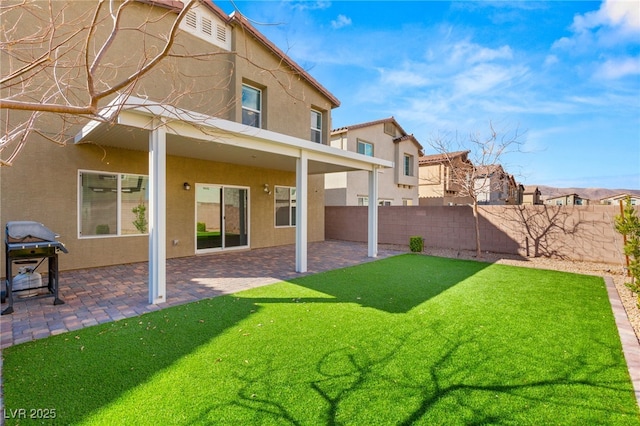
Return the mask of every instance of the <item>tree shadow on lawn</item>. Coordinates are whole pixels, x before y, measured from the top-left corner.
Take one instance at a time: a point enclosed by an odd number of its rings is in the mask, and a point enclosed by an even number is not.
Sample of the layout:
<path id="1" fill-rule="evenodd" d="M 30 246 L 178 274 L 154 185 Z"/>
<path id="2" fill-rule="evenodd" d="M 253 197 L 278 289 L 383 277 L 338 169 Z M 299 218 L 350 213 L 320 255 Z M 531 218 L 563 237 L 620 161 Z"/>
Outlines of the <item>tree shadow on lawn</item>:
<path id="1" fill-rule="evenodd" d="M 419 312 L 416 308 L 489 266 L 485 263 L 422 257 L 426 262 L 404 262 L 401 256 L 363 265 L 293 280 L 273 292 L 267 286 L 230 296 L 222 296 L 8 348 L 4 356 L 6 410 L 22 407 L 56 407 L 59 421 L 68 424 L 102 419 L 102 414 L 109 411 L 118 400 L 140 397 L 139 412 L 117 414 L 117 419 L 158 424 L 150 400 L 158 401 L 156 408 L 178 401 L 176 394 L 192 392 L 200 386 L 194 381 L 179 379 L 170 387 L 154 387 L 159 376 L 176 374 L 171 367 L 188 357 L 199 356 L 205 368 L 201 374 L 223 375 L 236 385 L 220 389 L 229 395 L 223 399 L 199 395 L 182 420 L 174 419 L 175 424 L 252 421 L 292 424 L 395 424 L 463 422 L 467 424 L 561 419 L 568 407 L 579 411 L 578 419 L 600 422 L 604 419 L 640 421 L 624 399 L 630 384 L 623 375 L 600 377 L 611 369 L 627 374 L 618 349 L 607 343 L 593 342 L 599 350 L 613 355 L 602 362 L 583 352 L 550 360 L 537 353 L 536 344 L 516 345 L 500 339 L 501 331 L 482 326 L 480 314 L 476 324 L 455 323 L 455 316 L 438 317 L 436 312 Z M 304 322 L 284 324 L 259 341 L 259 333 L 244 337 L 229 332 L 267 314 L 272 306 L 280 306 L 298 314 L 311 310 Z M 215 341 L 234 342 L 242 338 L 253 357 L 251 364 L 231 363 L 219 352 L 201 349 Z M 339 336 L 332 340 L 328 331 L 316 324 L 335 313 L 335 321 L 352 328 L 356 343 Z M 292 343 L 292 349 L 266 348 L 263 343 L 284 338 Z M 519 372 L 516 367 L 527 363 L 534 368 Z M 595 390 L 604 397 L 595 400 L 587 396 Z M 293 365 L 298 371 L 293 377 L 289 373 Z M 404 268 L 399 282 L 398 265 Z M 206 396 L 212 390 L 201 389 Z"/>

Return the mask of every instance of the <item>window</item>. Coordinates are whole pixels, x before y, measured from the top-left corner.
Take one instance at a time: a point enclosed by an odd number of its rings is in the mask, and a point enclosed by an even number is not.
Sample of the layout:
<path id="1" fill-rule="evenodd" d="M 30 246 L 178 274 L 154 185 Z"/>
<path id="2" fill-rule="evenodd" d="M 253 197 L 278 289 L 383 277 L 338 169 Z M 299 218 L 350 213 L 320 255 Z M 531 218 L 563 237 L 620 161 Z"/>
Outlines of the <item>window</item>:
<path id="1" fill-rule="evenodd" d="M 296 189 L 292 187 L 283 187 L 275 186 L 275 223 L 276 227 L 292 227 L 296 225 L 295 219 L 296 217 Z"/>
<path id="2" fill-rule="evenodd" d="M 242 89 L 242 124 L 251 126 L 261 128 L 261 109 L 262 104 L 261 100 L 262 94 L 260 90 L 243 84 Z"/>
<path id="3" fill-rule="evenodd" d="M 362 196 L 358 196 L 357 199 L 357 205 L 360 206 L 368 206 L 368 197 Z"/>
<path id="4" fill-rule="evenodd" d="M 403 206 L 412 206 L 413 204 L 413 199 L 403 199 Z"/>
<path id="5" fill-rule="evenodd" d="M 405 154 L 404 157 L 404 175 L 407 176 L 413 176 L 413 156 L 411 155 Z"/>
<path id="6" fill-rule="evenodd" d="M 357 153 L 362 154 L 373 157 L 373 144 L 361 140 L 357 140 Z"/>
<path id="7" fill-rule="evenodd" d="M 79 176 L 79 237 L 108 236 L 139 235 L 148 233 L 148 177 L 141 175 L 80 171 Z"/>
<path id="8" fill-rule="evenodd" d="M 311 116 L 310 114 L 311 122 L 311 142 L 322 143 L 322 115 L 319 111 L 311 110 Z"/>
<path id="9" fill-rule="evenodd" d="M 392 205 L 392 201 L 391 200 L 383 199 L 379 199 L 378 204 L 380 206 L 390 206 Z"/>

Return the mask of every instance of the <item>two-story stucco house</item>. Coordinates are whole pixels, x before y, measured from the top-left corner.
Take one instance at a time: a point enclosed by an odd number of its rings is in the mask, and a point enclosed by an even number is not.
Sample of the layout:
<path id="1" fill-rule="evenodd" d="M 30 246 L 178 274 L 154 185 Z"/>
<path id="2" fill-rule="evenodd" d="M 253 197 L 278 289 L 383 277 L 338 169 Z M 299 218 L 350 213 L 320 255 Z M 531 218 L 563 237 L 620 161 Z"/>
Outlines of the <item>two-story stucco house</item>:
<path id="1" fill-rule="evenodd" d="M 538 205 L 543 204 L 541 197 L 541 192 L 537 186 L 533 185 L 525 185 L 523 193 L 523 200 L 522 204 L 527 205 Z"/>
<path id="2" fill-rule="evenodd" d="M 467 190 L 468 181 L 472 176 L 473 165 L 468 158 L 469 151 L 455 151 L 457 152 L 444 153 L 420 156 L 419 161 L 419 204 L 425 206 L 460 205 L 465 205 L 472 202 Z"/>
<path id="3" fill-rule="evenodd" d="M 47 134 L 33 133 L 11 167 L 0 167 L 0 221 L 39 221 L 58 234 L 70 253 L 60 257 L 60 270 L 149 261 L 149 303 L 166 301 L 166 259 L 227 251 L 296 244 L 296 271 L 306 272 L 307 242 L 324 240 L 324 173 L 359 171 L 372 185 L 363 195 L 377 198 L 378 172 L 393 165 L 390 161 L 329 146 L 332 109 L 340 105 L 337 98 L 236 12 L 229 16 L 208 0 L 198 1 L 182 21 L 174 42 L 175 55 L 162 61 L 127 92 L 116 93 L 101 108 L 100 119 L 85 119 L 66 130 L 67 144 L 62 147 L 47 140 Z M 184 5 L 179 1 L 141 0 L 128 7 L 121 25 L 135 29 L 145 20 L 158 30 L 158 37 L 116 39 L 109 47 L 114 64 L 125 58 L 141 58 L 135 49 L 161 42 Z M 55 13 L 71 14 L 77 19 L 87 18 L 87 27 L 77 26 L 79 39 L 86 38 L 95 2 L 53 2 Z M 370 230 L 368 256 L 377 254 L 377 212 L 369 208 Z M 417 158 L 418 143 L 399 141 L 397 145 Z M 182 92 L 173 105 L 165 103 L 170 93 Z M 11 60 L 2 57 L 3 75 L 8 75 Z M 129 62 L 111 72 L 130 72 Z M 397 184 L 416 186 L 403 175 Z M 96 27 L 96 39 L 110 28 Z M 55 133 L 56 121 L 52 119 L 50 130 Z M 111 22 L 103 16 L 96 22 Z"/>
<path id="4" fill-rule="evenodd" d="M 376 203 L 370 203 L 368 179 L 366 173 L 358 172 L 345 172 L 325 174 L 325 205 L 330 206 L 365 206 L 370 204 L 383 206 L 390 205 L 418 205 L 418 159 L 421 155 L 422 147 L 415 137 L 404 130 L 393 117 L 339 128 L 332 131 L 330 137 L 330 145 L 343 150 L 392 161 L 395 167 L 387 169 L 380 169 L 378 195 Z"/>

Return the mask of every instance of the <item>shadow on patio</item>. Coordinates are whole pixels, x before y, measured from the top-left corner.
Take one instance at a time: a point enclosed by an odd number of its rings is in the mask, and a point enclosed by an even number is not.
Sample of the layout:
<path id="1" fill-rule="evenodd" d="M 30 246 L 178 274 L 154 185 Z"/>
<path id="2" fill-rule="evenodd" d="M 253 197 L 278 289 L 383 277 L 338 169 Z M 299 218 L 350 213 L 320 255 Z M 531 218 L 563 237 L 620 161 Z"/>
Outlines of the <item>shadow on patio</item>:
<path id="1" fill-rule="evenodd" d="M 60 296 L 66 303 L 54 307 L 52 298 L 46 298 L 16 301 L 14 314 L 2 316 L 1 338 L 0 343 L 1 348 L 90 326 L 135 316 L 151 311 L 226 294 L 230 294 L 250 288 L 274 283 L 316 273 L 364 263 L 376 259 L 367 257 L 367 244 L 341 241 L 327 241 L 308 244 L 308 273 L 295 273 L 295 249 L 293 245 L 173 259 L 167 259 L 167 303 L 160 305 L 148 304 L 148 266 L 147 262 L 60 272 Z M 380 246 L 378 259 L 401 253 L 401 248 L 385 248 Z"/>

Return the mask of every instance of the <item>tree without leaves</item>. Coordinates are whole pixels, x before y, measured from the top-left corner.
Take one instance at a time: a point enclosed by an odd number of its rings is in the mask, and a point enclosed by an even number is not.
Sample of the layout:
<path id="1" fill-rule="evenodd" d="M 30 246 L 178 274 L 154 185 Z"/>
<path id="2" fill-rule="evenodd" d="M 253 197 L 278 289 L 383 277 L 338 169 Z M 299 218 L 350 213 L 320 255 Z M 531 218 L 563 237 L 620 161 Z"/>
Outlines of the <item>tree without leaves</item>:
<path id="1" fill-rule="evenodd" d="M 517 128 L 512 131 L 508 129 L 498 132 L 490 121 L 488 135 L 483 136 L 478 132 L 469 134 L 468 140 L 460 140 L 457 136 L 453 138 L 444 135 L 436 135 L 427 142 L 443 159 L 442 161 L 448 174 L 445 178 L 449 187 L 456 191 L 456 196 L 462 202 L 471 204 L 474 218 L 476 249 L 476 257 L 482 258 L 480 235 L 478 205 L 487 194 L 503 191 L 504 179 L 509 177 L 502 168 L 501 162 L 508 153 L 518 151 L 523 142 L 521 141 L 522 135 Z M 460 154 L 461 149 L 467 155 L 462 162 L 459 155 L 452 155 L 452 153 Z M 493 179 L 498 174 L 498 179 Z"/>
<path id="2" fill-rule="evenodd" d="M 246 45 L 243 54 L 218 49 L 208 43 L 181 38 L 180 24 L 190 10 L 203 6 L 199 0 L 186 0 L 181 3 L 173 0 L 101 0 L 94 2 L 66 2 L 51 0 L 7 0 L 0 4 L 0 40 L 1 56 L 0 103 L 2 130 L 0 137 L 0 166 L 11 165 L 33 134 L 63 146 L 71 136 L 70 132 L 90 119 L 104 121 L 113 120 L 130 95 L 152 100 L 161 106 L 180 106 L 214 116 L 230 111 L 236 100 L 234 93 L 228 93 L 234 70 L 233 54 L 271 76 L 280 87 L 291 96 L 298 99 L 304 96 L 291 90 L 291 84 L 300 73 L 281 61 L 271 68 L 255 63 Z M 111 113 L 106 117 L 100 111 L 108 105 Z M 202 67 L 203 60 L 210 62 L 212 66 Z M 197 71 L 206 68 L 208 72 Z"/>

